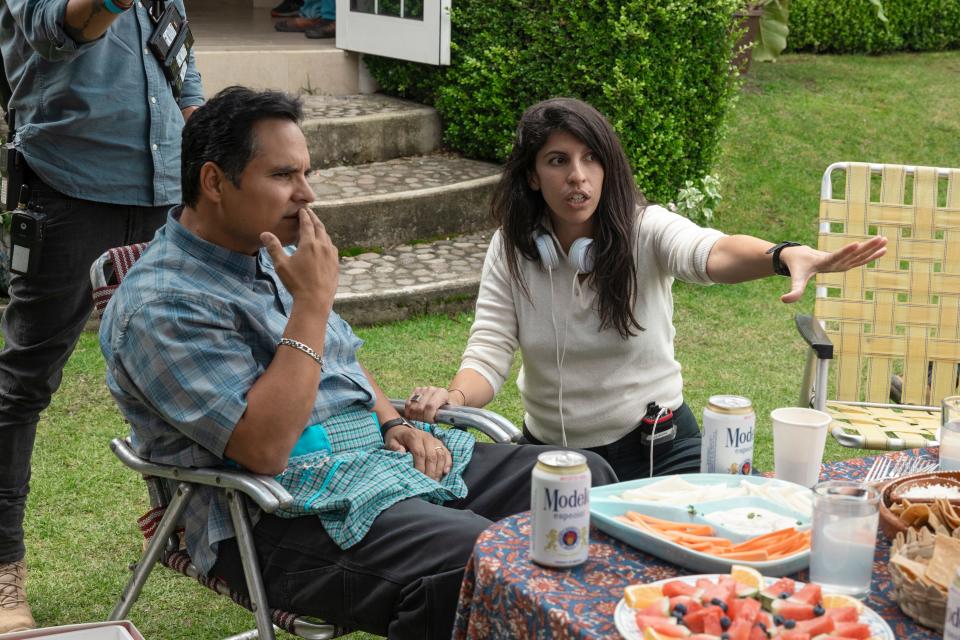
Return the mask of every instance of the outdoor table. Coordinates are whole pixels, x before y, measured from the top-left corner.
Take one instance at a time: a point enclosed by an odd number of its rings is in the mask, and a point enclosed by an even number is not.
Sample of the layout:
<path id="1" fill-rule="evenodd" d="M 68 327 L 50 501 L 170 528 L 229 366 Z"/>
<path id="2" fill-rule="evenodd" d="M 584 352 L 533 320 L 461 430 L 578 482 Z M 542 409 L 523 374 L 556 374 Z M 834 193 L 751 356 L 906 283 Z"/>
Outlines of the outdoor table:
<path id="1" fill-rule="evenodd" d="M 533 564 L 529 557 L 530 513 L 526 512 L 495 523 L 479 537 L 465 572 L 453 635 L 454 640 L 526 639 L 621 639 L 614 623 L 614 610 L 628 584 L 654 581 L 692 573 L 634 548 L 591 527 L 590 557 L 583 565 L 571 569 L 553 570 Z M 903 614 L 892 597 L 893 584 L 887 566 L 891 542 L 879 531 L 871 589 L 865 603 L 885 619 L 898 638 L 917 640 L 938 640 L 940 635 L 915 623 Z M 820 479 L 862 479 L 876 457 L 872 456 L 825 464 Z M 937 460 L 937 448 L 887 454 L 917 456 Z M 790 577 L 805 581 L 807 577 L 805 570 Z"/>

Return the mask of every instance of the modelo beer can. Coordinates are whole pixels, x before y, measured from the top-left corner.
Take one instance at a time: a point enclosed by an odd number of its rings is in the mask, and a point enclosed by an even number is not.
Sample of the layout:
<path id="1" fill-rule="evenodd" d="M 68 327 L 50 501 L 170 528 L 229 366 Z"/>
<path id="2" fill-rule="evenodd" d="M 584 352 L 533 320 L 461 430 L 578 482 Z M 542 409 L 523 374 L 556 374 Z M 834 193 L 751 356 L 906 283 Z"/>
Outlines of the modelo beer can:
<path id="1" fill-rule="evenodd" d="M 709 398 L 708 406 L 704 409 L 701 460 L 701 473 L 722 473 L 750 475 L 752 468 L 752 460 L 756 417 L 750 400 L 744 397 L 732 395 L 716 395 Z"/>
<path id="2" fill-rule="evenodd" d="M 583 454 L 572 451 L 556 450 L 539 454 L 538 461 L 532 470 L 531 489 L 531 512 L 532 516 L 530 546 L 532 560 L 542 565 L 552 567 L 569 567 L 581 564 L 586 560 L 589 548 L 589 492 L 591 484 L 591 474 Z"/>

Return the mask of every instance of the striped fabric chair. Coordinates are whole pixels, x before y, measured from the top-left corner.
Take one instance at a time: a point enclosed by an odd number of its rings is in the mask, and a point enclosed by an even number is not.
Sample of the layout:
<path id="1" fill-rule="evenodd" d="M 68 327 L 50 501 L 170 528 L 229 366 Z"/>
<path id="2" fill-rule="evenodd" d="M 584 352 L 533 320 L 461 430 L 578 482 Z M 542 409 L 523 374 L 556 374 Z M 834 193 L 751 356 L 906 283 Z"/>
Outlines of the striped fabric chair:
<path id="1" fill-rule="evenodd" d="M 153 568 L 159 563 L 197 581 L 218 594 L 227 596 L 254 614 L 257 629 L 231 636 L 225 640 L 274 640 L 276 628 L 309 640 L 325 640 L 338 637 L 352 631 L 322 621 L 274 608 L 268 605 L 253 543 L 252 530 L 247 513 L 247 505 L 251 502 L 268 514 L 290 504 L 292 497 L 274 478 L 224 468 L 198 469 L 153 463 L 138 456 L 127 439 L 116 438 L 111 443 L 111 448 L 121 462 L 141 475 L 147 484 L 150 508 L 137 522 L 146 542 L 141 559 L 131 566 L 132 574 L 110 616 L 110 620 L 125 619 L 136 601 Z M 193 490 L 198 485 L 212 486 L 223 492 L 227 499 L 244 569 L 248 594 L 234 591 L 221 579 L 204 575 L 196 568 L 182 543 L 178 523 Z M 147 243 L 112 249 L 102 255 L 90 268 L 96 315 L 101 316 L 114 292 L 135 262 L 147 248 Z M 520 439 L 521 431 L 508 420 L 490 411 L 468 407 L 440 410 L 437 415 L 438 422 L 452 427 L 477 429 L 495 442 L 510 442 Z M 396 399 L 391 401 L 398 411 L 403 411 L 404 401 Z"/>
<path id="2" fill-rule="evenodd" d="M 959 393 L 960 373 L 960 169 L 842 162 L 829 166 L 823 176 L 821 187 L 819 249 L 835 250 L 850 242 L 882 234 L 889 239 L 887 255 L 862 269 L 818 275 L 814 316 L 797 316 L 797 327 L 810 347 L 799 403 L 832 413 L 831 434 L 844 446 L 869 449 L 894 450 L 937 445 L 941 399 Z M 829 360 L 835 360 L 833 377 L 828 381 Z"/>

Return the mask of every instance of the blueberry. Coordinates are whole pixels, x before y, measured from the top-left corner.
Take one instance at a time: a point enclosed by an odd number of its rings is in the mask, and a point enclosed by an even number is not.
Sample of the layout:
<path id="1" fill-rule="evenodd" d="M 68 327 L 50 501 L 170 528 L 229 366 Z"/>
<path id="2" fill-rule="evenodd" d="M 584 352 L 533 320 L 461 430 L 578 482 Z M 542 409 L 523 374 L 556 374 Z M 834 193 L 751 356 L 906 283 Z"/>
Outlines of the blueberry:
<path id="1" fill-rule="evenodd" d="M 714 598 L 710 600 L 710 604 L 720 607 L 723 612 L 726 613 L 728 609 L 728 605 L 724 601 L 719 598 Z"/>
<path id="2" fill-rule="evenodd" d="M 730 617 L 723 615 L 720 619 L 720 625 L 722 630 L 727 630 L 731 623 Z"/>
<path id="3" fill-rule="evenodd" d="M 721 634 L 720 639 L 723 640 L 730 640 L 730 636 L 729 633 L 725 632 Z"/>
<path id="4" fill-rule="evenodd" d="M 681 603 L 679 603 L 674 606 L 673 612 L 678 614 L 683 615 L 687 613 L 687 606 Z"/>
<path id="5" fill-rule="evenodd" d="M 773 618 L 773 621 L 775 625 L 782 625 L 784 624 L 784 620 L 783 616 L 779 615 L 775 615 Z"/>
<path id="6" fill-rule="evenodd" d="M 820 616 L 824 615 L 825 611 L 824 607 L 820 604 L 817 604 L 814 608 L 812 613 L 816 616 Z"/>
<path id="7" fill-rule="evenodd" d="M 755 625 L 755 626 L 759 627 L 762 631 L 766 632 L 767 631 L 767 627 L 765 623 L 761 621 L 757 621 Z"/>
<path id="8" fill-rule="evenodd" d="M 783 623 L 784 628 L 790 630 L 788 629 L 793 629 L 796 625 L 796 621 L 792 619 L 786 619 Z"/>
<path id="9" fill-rule="evenodd" d="M 781 592 L 778 597 L 778 598 L 783 599 L 788 599 L 791 595 L 790 593 L 786 592 Z"/>

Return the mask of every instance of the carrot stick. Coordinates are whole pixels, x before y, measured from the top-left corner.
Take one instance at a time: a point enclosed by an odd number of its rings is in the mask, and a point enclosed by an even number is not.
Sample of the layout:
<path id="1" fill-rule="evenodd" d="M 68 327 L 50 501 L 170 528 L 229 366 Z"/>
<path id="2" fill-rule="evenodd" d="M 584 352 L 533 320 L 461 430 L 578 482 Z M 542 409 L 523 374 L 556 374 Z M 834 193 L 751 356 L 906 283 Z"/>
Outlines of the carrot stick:
<path id="1" fill-rule="evenodd" d="M 725 538 L 709 536 L 701 536 L 676 532 L 672 532 L 677 539 L 692 542 L 707 542 L 719 546 L 728 547 L 732 547 L 732 542 Z"/>
<path id="2" fill-rule="evenodd" d="M 788 528 L 765 534 L 760 535 L 734 546 L 738 550 L 749 550 L 761 548 L 767 548 L 768 545 L 778 542 L 782 539 L 795 534 L 797 532 L 795 528 Z"/>
<path id="3" fill-rule="evenodd" d="M 769 558 L 768 552 L 762 550 L 738 551 L 718 550 L 713 554 L 724 558 L 748 561 L 767 561 Z"/>

